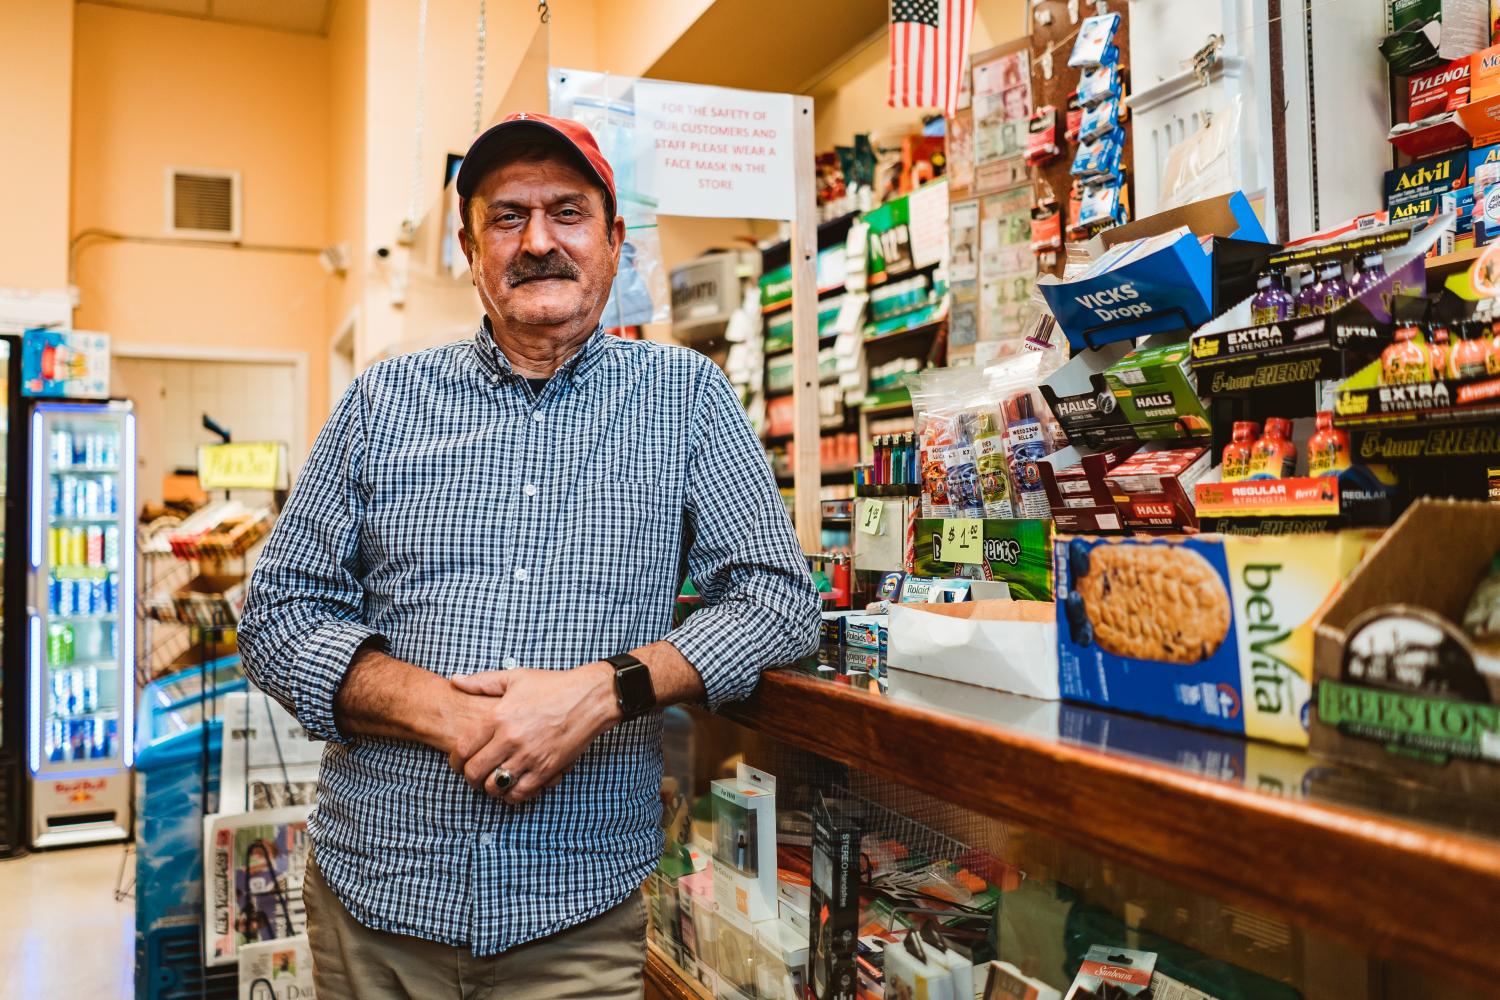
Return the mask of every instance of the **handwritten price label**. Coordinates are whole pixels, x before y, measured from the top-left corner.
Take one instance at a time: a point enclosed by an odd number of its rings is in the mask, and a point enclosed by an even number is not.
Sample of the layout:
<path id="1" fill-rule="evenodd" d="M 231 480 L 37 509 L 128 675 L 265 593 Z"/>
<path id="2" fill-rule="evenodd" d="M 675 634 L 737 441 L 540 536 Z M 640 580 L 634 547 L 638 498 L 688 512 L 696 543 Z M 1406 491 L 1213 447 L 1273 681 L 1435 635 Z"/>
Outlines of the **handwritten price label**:
<path id="1" fill-rule="evenodd" d="M 862 509 L 859 524 L 859 530 L 864 533 L 877 536 L 880 532 L 880 525 L 885 504 L 878 500 L 866 502 Z"/>
<path id="2" fill-rule="evenodd" d="M 976 519 L 943 519 L 938 539 L 938 551 L 933 554 L 939 561 L 968 564 L 983 564 L 985 560 L 983 550 L 983 521 Z"/>
<path id="3" fill-rule="evenodd" d="M 276 489 L 280 487 L 281 464 L 281 445 L 277 442 L 249 442 L 200 446 L 198 456 L 198 473 L 201 487 L 206 490 L 225 489 Z"/>

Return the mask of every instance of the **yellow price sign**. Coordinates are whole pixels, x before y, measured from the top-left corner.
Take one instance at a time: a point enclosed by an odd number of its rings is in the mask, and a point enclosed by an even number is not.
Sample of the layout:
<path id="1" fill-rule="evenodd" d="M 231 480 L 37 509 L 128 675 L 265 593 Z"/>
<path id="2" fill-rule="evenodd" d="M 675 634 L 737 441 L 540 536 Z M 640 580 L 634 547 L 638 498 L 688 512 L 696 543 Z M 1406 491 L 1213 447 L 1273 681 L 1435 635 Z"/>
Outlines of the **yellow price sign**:
<path id="1" fill-rule="evenodd" d="M 934 558 L 943 562 L 970 564 L 983 564 L 985 560 L 983 549 L 983 521 L 978 519 L 942 519 Z"/>
<path id="2" fill-rule="evenodd" d="M 866 502 L 862 508 L 859 524 L 859 531 L 872 535 L 878 535 L 884 508 L 883 502 L 876 500 Z"/>
<path id="3" fill-rule="evenodd" d="M 198 476 L 203 490 L 229 489 L 276 489 L 281 487 L 281 464 L 282 445 L 278 442 L 249 442 L 199 446 L 198 454 Z"/>

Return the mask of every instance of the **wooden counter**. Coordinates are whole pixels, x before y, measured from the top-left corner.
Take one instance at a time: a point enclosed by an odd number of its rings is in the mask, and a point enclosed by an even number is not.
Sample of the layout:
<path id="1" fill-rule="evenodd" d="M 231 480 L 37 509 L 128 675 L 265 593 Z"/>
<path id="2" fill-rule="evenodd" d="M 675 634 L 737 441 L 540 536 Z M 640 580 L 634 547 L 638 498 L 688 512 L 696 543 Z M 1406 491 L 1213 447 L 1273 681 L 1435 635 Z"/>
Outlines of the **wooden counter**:
<path id="1" fill-rule="evenodd" d="M 1380 956 L 1398 958 L 1483 988 L 1500 983 L 1500 816 L 1495 806 L 1435 795 L 1373 775 L 1331 766 L 1302 752 L 1080 707 L 1040 702 L 895 671 L 887 695 L 850 686 L 872 682 L 808 664 L 767 673 L 752 699 L 725 712 L 741 724 L 858 769 L 878 773 L 962 806 L 1061 838 L 1169 881 L 1336 936 Z M 1173 744 L 1223 746 L 1248 764 L 1229 780 L 1196 773 L 1172 754 Z M 1058 735 L 1129 731 L 1127 751 L 1102 740 Z"/>

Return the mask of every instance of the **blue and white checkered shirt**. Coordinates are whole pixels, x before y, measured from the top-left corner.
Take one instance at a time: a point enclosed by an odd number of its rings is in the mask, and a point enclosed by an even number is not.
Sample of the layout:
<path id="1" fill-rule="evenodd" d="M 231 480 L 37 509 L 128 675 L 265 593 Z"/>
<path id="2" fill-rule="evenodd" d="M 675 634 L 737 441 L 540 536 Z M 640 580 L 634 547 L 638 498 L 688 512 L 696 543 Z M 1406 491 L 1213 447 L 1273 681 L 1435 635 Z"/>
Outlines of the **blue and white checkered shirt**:
<path id="1" fill-rule="evenodd" d="M 536 395 L 482 327 L 474 339 L 375 364 L 358 378 L 325 424 L 256 568 L 238 637 L 246 672 L 327 746 L 311 830 L 322 875 L 351 914 L 364 925 L 493 954 L 566 929 L 620 904 L 642 883 L 660 856 L 661 719 L 657 712 L 616 727 L 589 748 L 558 786 L 519 808 L 471 790 L 438 751 L 413 743 L 339 733 L 331 704 L 354 654 L 366 641 L 382 641 L 390 654 L 446 677 L 506 667 L 568 669 L 666 637 L 700 672 L 712 707 L 748 696 L 764 667 L 806 655 L 817 645 L 818 599 L 764 454 L 728 381 L 707 358 L 685 349 L 594 334 Z M 675 599 L 687 571 L 705 603 L 683 626 L 672 628 Z"/>

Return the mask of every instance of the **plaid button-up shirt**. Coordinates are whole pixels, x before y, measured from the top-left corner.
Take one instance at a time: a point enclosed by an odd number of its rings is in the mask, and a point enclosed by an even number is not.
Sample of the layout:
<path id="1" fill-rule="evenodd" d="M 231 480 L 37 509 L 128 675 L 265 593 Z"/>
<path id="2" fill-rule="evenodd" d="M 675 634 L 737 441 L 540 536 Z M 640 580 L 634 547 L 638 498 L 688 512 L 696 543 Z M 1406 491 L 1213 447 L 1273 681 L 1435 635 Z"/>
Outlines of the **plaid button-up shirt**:
<path id="1" fill-rule="evenodd" d="M 818 599 L 764 454 L 728 381 L 707 358 L 685 349 L 594 334 L 537 394 L 511 367 L 484 325 L 472 340 L 384 361 L 364 372 L 340 401 L 319 437 L 254 572 L 239 638 L 246 673 L 327 745 L 311 830 L 323 876 L 350 913 L 364 925 L 493 954 L 578 924 L 623 902 L 653 869 L 660 852 L 661 715 L 653 713 L 607 731 L 576 763 L 560 786 L 517 808 L 471 790 L 438 751 L 413 743 L 340 733 L 331 705 L 353 655 L 367 641 L 382 642 L 391 655 L 447 677 L 510 666 L 565 670 L 666 637 L 700 671 L 711 707 L 749 695 L 764 667 L 808 654 L 817 644 Z M 691 575 L 705 606 L 678 628 L 671 625 L 683 573 Z"/>

